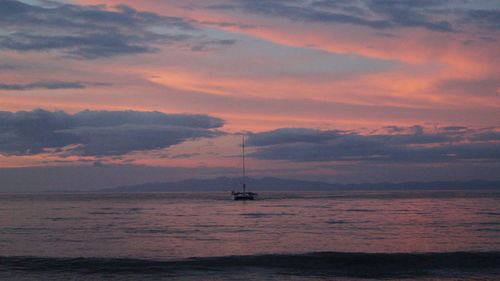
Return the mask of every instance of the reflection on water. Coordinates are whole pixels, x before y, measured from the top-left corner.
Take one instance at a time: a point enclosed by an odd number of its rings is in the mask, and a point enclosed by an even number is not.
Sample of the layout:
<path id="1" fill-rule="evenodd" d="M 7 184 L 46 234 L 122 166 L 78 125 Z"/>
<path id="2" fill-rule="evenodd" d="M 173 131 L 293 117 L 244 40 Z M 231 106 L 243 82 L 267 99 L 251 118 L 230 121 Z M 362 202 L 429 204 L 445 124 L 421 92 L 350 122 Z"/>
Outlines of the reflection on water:
<path id="1" fill-rule="evenodd" d="M 101 257 L 116 257 L 170 259 L 199 256 L 199 257 L 275 253 L 299 253 L 323 251 L 360 252 L 437 252 L 460 251 L 500 251 L 500 193 L 496 191 L 424 191 L 393 191 L 389 192 L 322 192 L 262 193 L 259 200 L 250 202 L 230 201 L 227 193 L 86 193 L 64 194 L 0 194 L 0 256 Z"/>

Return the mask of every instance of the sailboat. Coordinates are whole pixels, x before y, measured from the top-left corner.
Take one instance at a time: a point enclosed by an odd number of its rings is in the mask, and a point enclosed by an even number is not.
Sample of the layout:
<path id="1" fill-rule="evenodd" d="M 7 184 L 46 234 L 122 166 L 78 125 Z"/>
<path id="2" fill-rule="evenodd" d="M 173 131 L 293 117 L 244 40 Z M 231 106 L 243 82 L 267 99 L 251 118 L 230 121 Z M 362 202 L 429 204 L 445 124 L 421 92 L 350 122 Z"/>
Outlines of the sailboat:
<path id="1" fill-rule="evenodd" d="M 254 200 L 257 195 L 257 193 L 246 191 L 246 186 L 245 179 L 246 181 L 245 166 L 245 137 L 243 134 L 242 141 L 242 178 L 241 182 L 242 186 L 242 191 L 231 191 L 231 196 L 233 200 Z"/>

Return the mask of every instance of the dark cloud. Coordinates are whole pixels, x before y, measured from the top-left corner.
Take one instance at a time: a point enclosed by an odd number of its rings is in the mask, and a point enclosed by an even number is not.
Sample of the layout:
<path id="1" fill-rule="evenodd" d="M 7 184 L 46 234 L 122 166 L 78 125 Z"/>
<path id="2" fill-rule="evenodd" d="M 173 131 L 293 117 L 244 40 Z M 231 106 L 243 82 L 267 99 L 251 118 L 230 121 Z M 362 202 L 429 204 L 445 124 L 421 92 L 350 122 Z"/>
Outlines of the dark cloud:
<path id="1" fill-rule="evenodd" d="M 241 10 L 251 13 L 288 18 L 294 20 L 310 22 L 350 24 L 370 27 L 376 29 L 381 29 L 405 27 L 419 27 L 434 31 L 445 32 L 456 31 L 451 22 L 443 19 L 433 19 L 444 12 L 437 13 L 436 9 L 448 3 L 450 1 L 430 1 L 428 0 L 420 1 L 384 0 L 330 1 L 326 0 L 316 1 L 302 1 L 298 0 L 290 1 L 268 1 L 246 0 L 233 0 L 231 4 L 206 6 L 207 9 Z"/>
<path id="2" fill-rule="evenodd" d="M 204 137 L 215 137 L 217 134 L 211 131 L 204 129 L 184 127 L 176 127 L 152 125 L 126 124 L 114 127 L 80 127 L 66 130 L 65 132 L 79 137 L 79 141 L 85 145 L 80 149 L 83 155 L 120 155 L 139 150 L 148 150 L 168 147 L 172 145 L 181 143 L 189 139 L 194 139 Z"/>
<path id="3" fill-rule="evenodd" d="M 333 24 L 349 24 L 365 26 L 380 30 L 392 28 L 422 28 L 433 31 L 442 32 L 460 32 L 462 24 L 471 24 L 476 27 L 488 29 L 500 29 L 500 9 L 477 9 L 465 8 L 461 5 L 464 1 L 456 0 L 444 0 L 440 1 L 428 0 L 411 1 L 405 0 L 315 0 L 311 1 L 301 0 L 286 1 L 278 0 L 268 0 L 264 1 L 254 0 L 234 0 L 227 4 L 206 6 L 207 9 L 216 9 L 230 11 L 244 11 L 249 13 L 288 18 L 292 20 Z M 388 33 L 377 33 L 377 36 L 387 37 Z"/>
<path id="4" fill-rule="evenodd" d="M 319 1 L 315 1 L 311 3 L 311 7 L 322 9 L 334 9 L 346 13 L 352 14 L 356 14 L 360 16 L 367 16 L 367 11 L 363 6 L 361 1 L 345 0 L 332 1 L 330 0 L 321 0 Z"/>
<path id="5" fill-rule="evenodd" d="M 157 49 L 147 45 L 142 44 L 144 38 L 134 36 L 130 36 L 118 33 L 98 33 L 85 35 L 83 34 L 73 36 L 71 35 L 64 36 L 34 35 L 19 33 L 15 33 L 5 36 L 0 36 L 0 48 L 21 51 L 41 51 L 56 50 L 60 49 L 65 51 L 66 57 L 91 59 L 103 57 L 108 57 L 123 54 L 152 53 L 157 51 Z M 151 43 L 159 43 L 156 37 Z"/>
<path id="6" fill-rule="evenodd" d="M 422 0 L 416 1 L 394 0 L 368 0 L 366 3 L 370 10 L 381 15 L 395 26 L 400 27 L 421 27 L 429 30 L 445 32 L 455 31 L 451 23 L 445 20 L 433 20 L 434 13 L 433 10 L 437 7 L 441 7 L 450 1 L 444 1 Z"/>
<path id="7" fill-rule="evenodd" d="M 208 6 L 209 9 L 223 9 L 228 10 L 239 9 L 247 12 L 272 16 L 285 17 L 294 20 L 312 22 L 335 23 L 342 23 L 369 26 L 375 28 L 388 28 L 391 24 L 384 20 L 369 20 L 359 16 L 336 12 L 317 9 L 312 6 L 306 4 L 299 1 L 259 1 L 239 0 L 233 5 L 216 5 Z"/>
<path id="8" fill-rule="evenodd" d="M 16 66 L 9 64 L 0 64 L 0 70 L 15 70 L 16 68 Z"/>
<path id="9" fill-rule="evenodd" d="M 104 6 L 86 6 L 70 4 L 60 4 L 48 7 L 31 5 L 16 0 L 0 0 L 0 29 L 3 33 L 0 37 L 0 49 L 20 51 L 40 51 L 61 50 L 66 53 L 68 57 L 89 59 L 128 54 L 151 53 L 157 50 L 155 46 L 180 42 L 186 42 L 194 38 L 191 33 L 197 29 L 189 20 L 183 18 L 162 16 L 154 13 L 138 11 L 127 6 L 121 5 L 117 6 L 112 10 Z M 155 32 L 151 30 L 157 26 L 169 32 Z"/>
<path id="10" fill-rule="evenodd" d="M 424 132 L 424 127 L 420 125 L 416 125 L 408 127 L 394 126 L 386 126 L 382 128 L 385 129 L 391 134 L 397 133 L 401 134 L 406 133 L 404 134 L 417 135 L 422 135 Z"/>
<path id="11" fill-rule="evenodd" d="M 93 127 L 114 126 L 118 126 L 126 124 L 145 125 L 165 125 L 198 129 L 213 129 L 221 127 L 225 124 L 222 119 L 211 117 L 206 115 L 186 114 L 166 114 L 155 111 L 151 112 L 131 111 L 96 111 L 86 110 L 75 114 L 74 117 L 79 120 L 81 126 Z"/>
<path id="12" fill-rule="evenodd" d="M 211 40 L 207 41 L 201 42 L 197 44 L 191 47 L 192 52 L 193 51 L 203 51 L 211 49 L 214 46 L 229 46 L 234 44 L 237 42 L 234 40 Z"/>
<path id="13" fill-rule="evenodd" d="M 303 143 L 323 143 L 329 140 L 335 139 L 347 134 L 347 132 L 338 130 L 330 131 L 321 131 L 312 129 L 300 128 L 282 128 L 276 130 L 255 134 L 251 134 L 247 141 L 248 145 L 255 146 L 262 146 L 302 142 Z"/>
<path id="14" fill-rule="evenodd" d="M 457 131 L 466 130 L 467 128 L 468 127 L 460 126 L 445 126 L 447 127 L 442 127 L 439 129 L 446 131 Z"/>
<path id="15" fill-rule="evenodd" d="M 227 4 L 214 4 L 216 5 L 212 5 L 206 6 L 206 8 L 211 9 L 218 9 L 231 10 L 235 10 L 239 7 L 237 5 Z M 197 8 L 197 6 L 192 7 L 195 8 Z"/>
<path id="16" fill-rule="evenodd" d="M 112 29 L 119 31 L 127 28 L 137 30 L 142 30 L 153 25 L 158 25 L 172 27 L 176 27 L 180 29 L 191 30 L 197 29 L 188 22 L 190 21 L 183 18 L 164 16 L 149 12 L 143 12 L 124 5 L 115 6 L 113 10 L 107 9 L 106 5 L 94 6 L 89 6 L 69 4 L 59 4 L 53 7 L 47 7 L 30 5 L 20 1 L 12 0 L 0 0 L 2 4 L 2 8 L 0 12 L 0 22 L 5 25 L 3 28 L 15 27 L 24 29 L 30 26 L 41 28 L 73 28 L 76 30 L 83 30 L 91 28 L 104 28 L 108 30 Z"/>
<path id="17" fill-rule="evenodd" d="M 486 131 L 484 132 L 479 132 L 471 136 L 473 137 L 469 138 L 473 141 L 495 141 L 500 142 L 500 131 Z"/>
<path id="18" fill-rule="evenodd" d="M 191 139 L 216 137 L 224 133 L 212 129 L 220 128 L 224 124 L 224 120 L 204 115 L 176 114 L 166 114 L 159 112 L 118 111 L 83 111 L 72 115 L 61 111 L 52 112 L 40 109 L 29 112 L 21 111 L 15 113 L 7 112 L 0 112 L 0 153 L 19 155 L 39 154 L 50 148 L 60 152 L 71 154 L 96 156 L 111 155 L 120 155 L 135 151 L 164 148 Z M 69 149 L 64 147 L 72 145 Z"/>
<path id="19" fill-rule="evenodd" d="M 482 36 L 479 38 L 483 41 L 491 43 L 498 41 L 495 38 L 486 36 Z"/>
<path id="20" fill-rule="evenodd" d="M 183 159 L 195 157 L 201 155 L 200 153 L 182 153 L 184 154 L 168 155 L 160 155 L 159 158 L 174 159 Z"/>
<path id="21" fill-rule="evenodd" d="M 408 129 L 404 127 L 394 126 L 387 126 L 383 128 L 386 129 L 390 132 L 392 133 L 403 132 L 407 130 Z"/>
<path id="22" fill-rule="evenodd" d="M 236 27 L 242 29 L 253 29 L 257 27 L 254 25 L 245 24 L 226 22 L 222 22 L 206 21 L 202 21 L 198 23 L 205 25 L 209 25 L 221 27 Z"/>
<path id="23" fill-rule="evenodd" d="M 472 22 L 478 25 L 483 28 L 488 29 L 500 29 L 500 9 L 497 9 L 493 10 L 472 10 L 467 12 L 464 20 Z"/>
<path id="24" fill-rule="evenodd" d="M 112 84 L 99 82 L 94 83 L 77 81 L 71 82 L 51 80 L 42 80 L 36 82 L 24 84 L 10 84 L 0 83 L 0 90 L 21 90 L 44 89 L 83 89 L 89 86 L 107 86 Z"/>
<path id="25" fill-rule="evenodd" d="M 318 161 L 355 161 L 389 163 L 397 161 L 402 162 L 451 162 L 467 160 L 490 161 L 500 161 L 500 154 L 499 133 L 493 129 L 474 130 L 459 126 L 427 129 L 421 126 L 405 127 L 390 126 L 385 128 L 389 133 L 365 135 L 353 132 L 333 131 L 325 131 L 306 129 L 282 129 L 250 135 L 248 139 L 248 145 L 257 147 L 256 151 L 249 156 L 261 159 L 287 160 L 299 162 Z"/>

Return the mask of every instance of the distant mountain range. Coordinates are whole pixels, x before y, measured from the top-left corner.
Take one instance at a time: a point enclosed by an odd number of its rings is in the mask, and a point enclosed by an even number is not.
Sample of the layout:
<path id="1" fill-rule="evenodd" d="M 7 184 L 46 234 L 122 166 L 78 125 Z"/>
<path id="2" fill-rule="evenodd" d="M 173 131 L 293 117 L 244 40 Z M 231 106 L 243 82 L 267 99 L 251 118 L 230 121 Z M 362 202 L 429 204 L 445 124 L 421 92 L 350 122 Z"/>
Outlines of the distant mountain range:
<path id="1" fill-rule="evenodd" d="M 348 184 L 328 183 L 316 181 L 308 181 L 267 177 L 259 179 L 251 178 L 247 178 L 247 189 L 254 191 L 297 191 L 301 190 L 305 191 L 350 190 L 440 190 L 463 189 L 500 189 L 500 182 L 496 181 L 473 180 L 469 181 L 445 181 L 423 182 L 382 183 L 370 183 Z M 98 190 L 104 192 L 151 192 L 174 191 L 210 191 L 241 190 L 240 178 L 219 177 L 211 179 L 191 179 L 173 182 L 151 183 L 115 187 Z"/>

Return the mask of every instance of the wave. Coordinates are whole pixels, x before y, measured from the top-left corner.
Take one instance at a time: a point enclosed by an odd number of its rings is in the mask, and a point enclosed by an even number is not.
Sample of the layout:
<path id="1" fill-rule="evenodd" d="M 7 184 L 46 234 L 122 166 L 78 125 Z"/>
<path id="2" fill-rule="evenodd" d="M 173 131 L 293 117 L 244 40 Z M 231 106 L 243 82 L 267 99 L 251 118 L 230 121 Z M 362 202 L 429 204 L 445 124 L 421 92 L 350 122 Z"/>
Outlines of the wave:
<path id="1" fill-rule="evenodd" d="M 279 254 L 193 258 L 181 260 L 157 260 L 113 258 L 58 258 L 36 257 L 0 257 L 0 271 L 23 271 L 68 272 L 85 274 L 100 273 L 128 274 L 181 273 L 187 271 L 239 271 L 245 268 L 258 268 L 293 274 L 362 277 L 411 277 L 429 275 L 435 276 L 476 274 L 500 274 L 500 252 L 461 252 L 439 253 L 355 253 L 333 252 L 318 252 L 303 254 Z"/>

